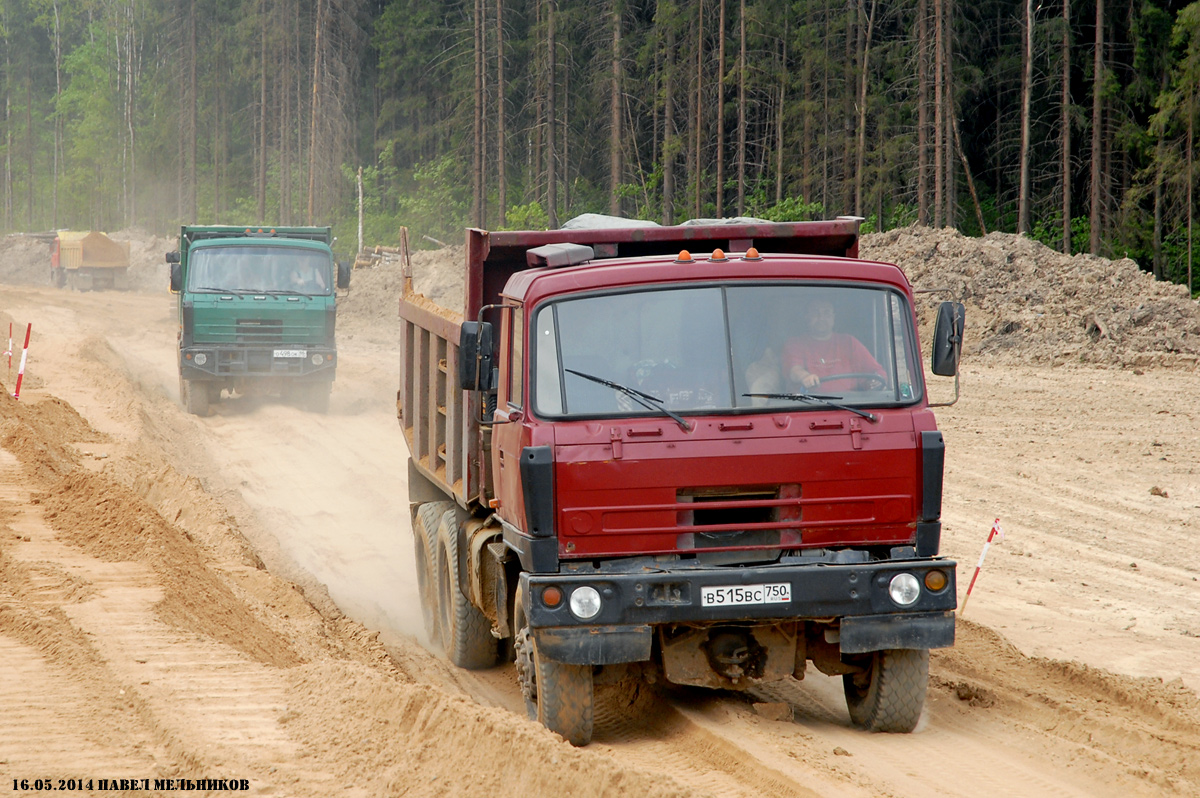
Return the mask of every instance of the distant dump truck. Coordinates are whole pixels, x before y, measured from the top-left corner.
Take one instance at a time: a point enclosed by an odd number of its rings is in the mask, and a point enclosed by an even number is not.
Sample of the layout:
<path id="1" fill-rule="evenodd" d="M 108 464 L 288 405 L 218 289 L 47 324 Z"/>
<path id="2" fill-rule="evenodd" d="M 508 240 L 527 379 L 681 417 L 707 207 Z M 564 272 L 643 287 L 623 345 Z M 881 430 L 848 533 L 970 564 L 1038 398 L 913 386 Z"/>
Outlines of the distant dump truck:
<path id="1" fill-rule="evenodd" d="M 51 243 L 51 280 L 53 285 L 82 291 L 111 289 L 128 290 L 128 268 L 130 264 L 130 247 L 128 242 L 115 242 L 104 233 L 95 231 L 85 232 L 60 231 Z"/>
<path id="2" fill-rule="evenodd" d="M 874 732 L 912 732 L 925 704 L 930 650 L 954 644 L 955 562 L 939 556 L 944 444 L 935 422 L 920 360 L 913 290 L 900 267 L 858 259 L 859 219 L 834 221 L 468 233 L 463 307 L 443 307 L 412 291 L 410 278 L 401 297 L 399 417 L 410 453 L 408 477 L 418 581 L 426 629 L 460 668 L 486 668 L 509 655 L 529 713 L 574 744 L 587 744 L 593 732 L 593 685 L 630 677 L 741 691 L 815 670 L 841 677 L 851 721 Z M 943 302 L 933 336 L 932 373 L 956 375 L 964 306 Z"/>
<path id="3" fill-rule="evenodd" d="M 165 254 L 170 268 L 170 290 L 178 296 L 180 399 L 190 414 L 207 415 L 211 403 L 219 400 L 224 390 L 246 393 L 277 393 L 296 399 L 317 412 L 327 411 L 337 362 L 335 335 L 336 307 L 335 288 L 348 288 L 350 276 L 348 264 L 335 263 L 331 248 L 332 238 L 330 227 L 282 227 L 182 226 L 178 250 Z"/>

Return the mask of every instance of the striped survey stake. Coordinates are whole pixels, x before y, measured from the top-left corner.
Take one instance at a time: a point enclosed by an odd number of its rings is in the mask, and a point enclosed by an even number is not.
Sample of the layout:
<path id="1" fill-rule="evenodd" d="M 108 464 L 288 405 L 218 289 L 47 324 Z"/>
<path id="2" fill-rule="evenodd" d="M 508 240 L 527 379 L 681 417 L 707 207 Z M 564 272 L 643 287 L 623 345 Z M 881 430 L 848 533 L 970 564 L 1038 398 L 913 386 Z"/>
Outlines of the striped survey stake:
<path id="1" fill-rule="evenodd" d="M 961 607 L 959 611 L 960 618 L 964 613 L 974 585 L 982 567 L 989 548 L 994 539 L 1003 540 L 1004 534 L 998 518 L 996 518 L 984 546 L 976 568 L 973 574 Z"/>
<path id="2" fill-rule="evenodd" d="M 19 365 L 19 369 L 16 384 L 15 391 L 13 395 L 14 399 L 19 400 L 20 389 L 26 364 L 29 345 L 30 342 L 31 322 L 27 327 L 24 345 Z"/>

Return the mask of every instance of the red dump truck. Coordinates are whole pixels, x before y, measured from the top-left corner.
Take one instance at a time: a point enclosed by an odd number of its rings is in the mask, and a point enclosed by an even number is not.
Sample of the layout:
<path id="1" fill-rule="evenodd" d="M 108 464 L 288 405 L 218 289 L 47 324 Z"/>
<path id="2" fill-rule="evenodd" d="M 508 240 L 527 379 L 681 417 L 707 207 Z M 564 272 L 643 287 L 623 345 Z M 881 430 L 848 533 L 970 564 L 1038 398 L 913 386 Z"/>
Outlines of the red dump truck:
<path id="1" fill-rule="evenodd" d="M 816 670 L 841 677 L 852 723 L 872 731 L 911 732 L 923 711 L 928 677 L 928 650 L 954 644 L 955 563 L 938 555 L 944 450 L 923 377 L 913 289 L 898 266 L 858 260 L 859 218 L 820 222 L 719 224 L 510 232 L 467 231 L 464 308 L 444 308 L 413 292 L 409 274 L 400 303 L 402 334 L 398 415 L 411 453 L 408 475 L 418 579 L 426 629 L 458 667 L 480 669 L 512 657 L 529 714 L 577 746 L 592 738 L 594 685 L 633 677 L 738 691 Z M 956 377 L 963 327 L 963 305 L 949 301 L 938 307 L 931 371 Z"/>

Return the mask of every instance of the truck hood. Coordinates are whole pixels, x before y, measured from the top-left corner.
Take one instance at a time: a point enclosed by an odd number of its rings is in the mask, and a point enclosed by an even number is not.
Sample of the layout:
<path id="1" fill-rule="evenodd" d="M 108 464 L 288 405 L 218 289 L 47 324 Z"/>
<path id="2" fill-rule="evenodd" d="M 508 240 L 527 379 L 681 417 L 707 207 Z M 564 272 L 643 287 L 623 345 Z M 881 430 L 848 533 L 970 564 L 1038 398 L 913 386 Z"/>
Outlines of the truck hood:
<path id="1" fill-rule="evenodd" d="M 699 554 L 706 557 L 722 551 L 910 544 L 914 539 L 921 490 L 921 451 L 909 409 L 877 412 L 876 423 L 839 411 L 692 419 L 694 429 L 687 433 L 668 419 L 627 419 L 617 422 L 581 422 L 555 425 L 556 524 L 560 557 L 575 558 L 654 553 Z"/>
<path id="2" fill-rule="evenodd" d="M 331 343 L 333 334 L 332 317 L 334 298 L 329 296 L 239 295 L 215 294 L 195 294 L 191 296 L 192 338 L 194 343 L 262 345 L 294 344 L 317 345 Z"/>

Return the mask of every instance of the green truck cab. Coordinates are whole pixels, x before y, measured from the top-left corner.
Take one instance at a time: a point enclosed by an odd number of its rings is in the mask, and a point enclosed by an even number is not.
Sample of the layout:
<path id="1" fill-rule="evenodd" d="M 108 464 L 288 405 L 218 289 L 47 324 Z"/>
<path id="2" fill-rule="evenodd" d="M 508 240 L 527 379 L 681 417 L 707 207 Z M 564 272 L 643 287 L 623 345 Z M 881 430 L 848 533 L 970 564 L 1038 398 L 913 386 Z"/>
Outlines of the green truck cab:
<path id="1" fill-rule="evenodd" d="M 349 265 L 333 260 L 331 227 L 285 227 L 181 226 L 178 250 L 165 254 L 170 268 L 170 289 L 178 298 L 180 399 L 189 413 L 204 416 L 225 390 L 251 395 L 281 394 L 319 412 L 327 411 L 337 363 L 335 333 L 337 289 L 349 288 Z"/>

